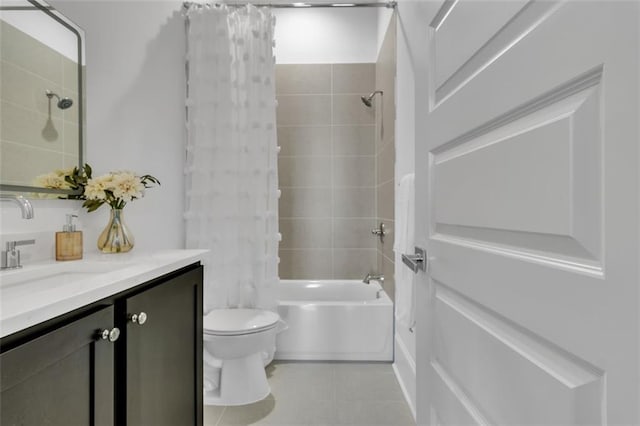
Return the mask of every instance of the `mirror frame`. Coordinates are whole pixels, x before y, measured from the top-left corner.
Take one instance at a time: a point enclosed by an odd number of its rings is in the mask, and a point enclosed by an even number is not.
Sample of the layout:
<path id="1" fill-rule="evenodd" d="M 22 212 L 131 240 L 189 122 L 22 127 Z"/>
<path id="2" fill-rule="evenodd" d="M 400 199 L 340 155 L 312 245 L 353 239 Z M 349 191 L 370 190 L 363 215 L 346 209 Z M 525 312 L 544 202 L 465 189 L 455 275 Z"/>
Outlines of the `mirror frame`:
<path id="1" fill-rule="evenodd" d="M 84 103 L 85 94 L 83 77 L 84 55 L 84 31 L 80 27 L 44 1 L 45 0 L 26 0 L 36 8 L 46 14 L 72 32 L 77 37 L 78 79 L 78 97 L 77 101 L 78 109 L 78 129 L 79 159 L 77 167 L 81 169 L 85 161 L 85 142 L 85 138 L 84 134 L 85 130 Z M 60 189 L 54 189 L 31 186 L 3 184 L 0 181 L 0 192 L 18 192 L 26 195 L 36 193 L 71 195 L 79 194 L 79 191 Z M 33 7 L 25 6 L 0 6 L 0 10 L 29 10 Z"/>

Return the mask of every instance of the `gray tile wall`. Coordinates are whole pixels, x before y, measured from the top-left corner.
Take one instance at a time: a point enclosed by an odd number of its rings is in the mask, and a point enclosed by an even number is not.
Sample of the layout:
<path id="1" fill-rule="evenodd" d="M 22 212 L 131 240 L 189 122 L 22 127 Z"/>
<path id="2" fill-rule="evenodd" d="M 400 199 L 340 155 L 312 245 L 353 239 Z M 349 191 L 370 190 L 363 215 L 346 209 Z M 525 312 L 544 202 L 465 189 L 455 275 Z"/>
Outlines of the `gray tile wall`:
<path id="1" fill-rule="evenodd" d="M 395 291 L 394 274 L 395 269 L 393 248 L 395 224 L 394 211 L 395 199 L 394 194 L 395 182 L 394 178 L 395 158 L 395 84 L 396 54 L 395 50 L 396 40 L 396 21 L 395 17 L 390 20 L 376 64 L 376 88 L 384 92 L 383 98 L 376 100 L 376 149 L 376 162 L 377 166 L 376 185 L 376 194 L 377 204 L 376 209 L 377 223 L 383 222 L 386 226 L 387 234 L 383 243 L 377 242 L 377 269 L 385 275 L 384 288 L 393 300 Z"/>
<path id="2" fill-rule="evenodd" d="M 375 110 L 365 107 L 359 98 L 374 90 L 376 83 L 376 64 L 306 64 L 302 65 L 276 65 L 276 75 L 278 139 L 281 150 L 279 158 L 279 182 L 282 193 L 280 201 L 280 228 L 283 238 L 280 247 L 280 277 L 284 279 L 360 279 L 368 272 L 375 272 L 378 267 L 376 240 L 370 233 L 376 222 L 376 196 L 377 178 L 376 167 Z"/>
<path id="3" fill-rule="evenodd" d="M 0 111 L 0 179 L 3 183 L 33 186 L 34 176 L 51 172 L 55 169 L 70 167 L 78 164 L 78 143 L 79 133 L 78 124 L 77 64 L 69 59 L 5 22 L 0 21 Z M 75 101 L 72 107 L 66 110 L 56 108 L 57 99 L 53 98 L 50 103 L 44 92 L 48 89 L 64 97 L 70 97 Z M 29 158 L 28 163 L 23 160 Z"/>

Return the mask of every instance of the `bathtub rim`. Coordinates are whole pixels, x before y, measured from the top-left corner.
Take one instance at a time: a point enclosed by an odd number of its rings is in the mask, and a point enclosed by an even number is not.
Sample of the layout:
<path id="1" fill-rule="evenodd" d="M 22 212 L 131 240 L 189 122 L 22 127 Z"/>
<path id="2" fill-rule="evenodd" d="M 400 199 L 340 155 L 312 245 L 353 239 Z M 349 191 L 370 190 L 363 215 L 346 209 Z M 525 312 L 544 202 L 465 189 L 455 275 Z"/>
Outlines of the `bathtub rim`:
<path id="1" fill-rule="evenodd" d="M 279 282 L 291 284 L 294 282 L 318 284 L 327 283 L 329 284 L 348 283 L 360 284 L 369 286 L 374 285 L 377 287 L 375 291 L 382 290 L 382 297 L 370 300 L 335 301 L 317 300 L 295 299 L 282 299 L 278 295 L 278 305 L 307 305 L 316 304 L 322 306 L 328 306 L 332 305 L 341 306 L 355 305 L 359 306 L 364 305 L 375 305 L 385 306 L 389 304 L 394 305 L 393 301 L 385 289 L 382 283 L 378 280 L 372 279 L 368 285 L 360 280 L 352 279 L 337 279 L 315 280 L 291 279 L 280 279 Z"/>

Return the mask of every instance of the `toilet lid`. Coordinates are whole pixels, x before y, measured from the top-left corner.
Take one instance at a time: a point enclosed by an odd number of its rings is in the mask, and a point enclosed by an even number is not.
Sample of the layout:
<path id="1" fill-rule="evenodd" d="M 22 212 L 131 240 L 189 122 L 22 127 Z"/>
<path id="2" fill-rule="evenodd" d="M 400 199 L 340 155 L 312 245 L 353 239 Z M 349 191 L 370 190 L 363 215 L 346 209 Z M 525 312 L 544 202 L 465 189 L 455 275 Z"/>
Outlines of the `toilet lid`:
<path id="1" fill-rule="evenodd" d="M 261 331 L 274 327 L 280 318 L 279 315 L 271 311 L 252 309 L 219 309 L 212 311 L 204 317 L 203 329 L 206 334 L 223 335 L 235 335 L 255 333 Z"/>

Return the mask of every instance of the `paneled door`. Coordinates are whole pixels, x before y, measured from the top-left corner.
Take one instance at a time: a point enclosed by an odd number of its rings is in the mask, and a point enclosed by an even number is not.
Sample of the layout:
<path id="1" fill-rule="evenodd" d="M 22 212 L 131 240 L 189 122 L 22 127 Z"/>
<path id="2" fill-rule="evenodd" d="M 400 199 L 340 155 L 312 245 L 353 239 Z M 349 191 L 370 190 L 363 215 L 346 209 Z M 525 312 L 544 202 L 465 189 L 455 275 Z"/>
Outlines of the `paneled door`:
<path id="1" fill-rule="evenodd" d="M 418 245 L 427 248 L 431 270 L 419 273 L 418 307 L 418 424 L 497 424 L 506 425 L 639 424 L 639 211 L 638 66 L 640 6 L 638 1 L 457 1 L 429 2 L 430 12 L 425 75 L 416 75 L 417 103 L 416 151 Z"/>

